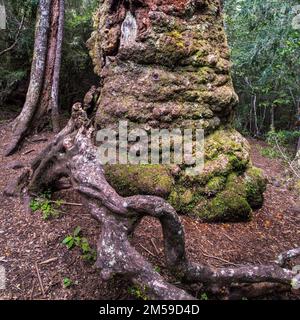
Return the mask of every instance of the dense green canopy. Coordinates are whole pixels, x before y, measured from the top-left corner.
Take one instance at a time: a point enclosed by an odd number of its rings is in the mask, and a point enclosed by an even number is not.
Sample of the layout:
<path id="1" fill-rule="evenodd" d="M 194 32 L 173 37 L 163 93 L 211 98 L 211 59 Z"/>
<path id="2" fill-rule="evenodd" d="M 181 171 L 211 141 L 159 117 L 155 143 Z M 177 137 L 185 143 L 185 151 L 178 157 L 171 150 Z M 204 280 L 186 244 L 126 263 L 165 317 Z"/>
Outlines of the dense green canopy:
<path id="1" fill-rule="evenodd" d="M 300 12 L 299 0 L 291 0 L 287 1 L 275 0 L 264 1 L 260 0 L 225 0 L 226 27 L 232 52 L 233 68 L 233 77 L 236 89 L 241 101 L 236 120 L 239 127 L 256 134 L 267 131 L 270 127 L 272 121 L 271 112 L 274 107 L 274 125 L 276 129 L 293 129 L 299 104 L 300 94 L 300 29 L 298 21 Z M 254 118 L 255 110 L 257 114 L 257 129 Z"/>

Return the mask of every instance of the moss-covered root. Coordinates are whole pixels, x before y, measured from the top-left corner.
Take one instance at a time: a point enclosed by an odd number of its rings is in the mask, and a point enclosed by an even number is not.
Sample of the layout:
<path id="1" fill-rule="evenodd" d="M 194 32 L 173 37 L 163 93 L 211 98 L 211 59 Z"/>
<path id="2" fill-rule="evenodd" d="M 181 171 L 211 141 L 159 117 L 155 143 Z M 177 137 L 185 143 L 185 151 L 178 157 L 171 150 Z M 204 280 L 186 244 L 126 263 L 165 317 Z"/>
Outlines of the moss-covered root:
<path id="1" fill-rule="evenodd" d="M 174 183 L 174 180 L 169 170 L 166 166 L 160 165 L 123 165 L 117 164 L 115 165 L 109 165 L 105 166 L 105 174 L 107 179 L 110 183 L 121 195 L 126 196 L 137 194 L 143 194 L 160 196 L 166 198 L 170 193 Z"/>
<path id="2" fill-rule="evenodd" d="M 225 190 L 212 199 L 204 209 L 203 211 L 198 211 L 198 216 L 205 221 L 209 221 L 218 222 L 220 221 L 224 222 L 231 221 L 238 221 L 249 220 L 252 214 L 252 210 L 246 198 L 230 190 Z"/>
<path id="3" fill-rule="evenodd" d="M 263 202 L 263 194 L 265 190 L 266 181 L 261 170 L 254 167 L 249 167 L 243 175 L 239 175 L 237 172 L 233 172 L 226 176 L 216 176 L 210 179 L 204 187 L 191 187 L 177 186 L 171 193 L 168 200 L 179 212 L 195 216 L 204 221 L 214 222 L 245 221 L 251 219 L 252 215 L 252 209 L 256 209 L 262 206 Z"/>
<path id="4" fill-rule="evenodd" d="M 237 174 L 233 173 L 228 176 L 224 190 L 218 193 L 215 197 L 208 201 L 206 205 L 201 209 L 196 211 L 197 216 L 206 221 L 242 221 L 251 219 L 252 215 L 252 209 L 256 209 L 262 206 L 263 202 L 263 195 L 266 185 L 266 181 L 261 170 L 251 166 L 242 176 L 238 176 Z M 209 185 L 211 185 L 210 181 Z"/>

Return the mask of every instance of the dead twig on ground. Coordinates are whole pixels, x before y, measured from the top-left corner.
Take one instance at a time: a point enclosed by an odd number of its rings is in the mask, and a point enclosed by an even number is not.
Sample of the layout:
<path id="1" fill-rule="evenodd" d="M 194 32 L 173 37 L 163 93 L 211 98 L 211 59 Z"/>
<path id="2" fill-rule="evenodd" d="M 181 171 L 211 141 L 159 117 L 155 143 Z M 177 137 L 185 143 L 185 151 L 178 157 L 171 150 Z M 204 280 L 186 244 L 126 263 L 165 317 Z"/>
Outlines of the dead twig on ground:
<path id="1" fill-rule="evenodd" d="M 41 291 L 43 295 L 44 296 L 45 296 L 45 292 L 42 281 L 39 270 L 37 263 L 35 263 L 35 267 L 39 283 Z"/>
<path id="2" fill-rule="evenodd" d="M 154 254 L 149 250 L 145 247 L 143 245 L 139 244 L 139 246 L 151 255 L 151 256 L 156 257 L 155 254 Z"/>
<path id="3" fill-rule="evenodd" d="M 32 284 L 32 288 L 30 294 L 29 300 L 32 300 L 35 287 L 36 279 L 33 279 Z"/>
<path id="4" fill-rule="evenodd" d="M 58 259 L 58 257 L 54 257 L 56 258 L 51 258 L 47 260 L 43 261 L 38 264 L 43 265 L 59 260 Z"/>
<path id="5" fill-rule="evenodd" d="M 210 258 L 218 260 L 223 262 L 227 264 L 233 265 L 239 267 L 237 266 L 241 266 L 240 265 L 229 261 L 220 257 L 219 257 L 212 255 L 211 255 L 207 253 L 201 248 L 200 250 L 201 250 L 202 255 L 208 258 Z"/>
<path id="6" fill-rule="evenodd" d="M 22 153 L 22 155 L 26 155 L 35 151 L 35 149 L 31 149 L 27 151 Z"/>
<path id="7" fill-rule="evenodd" d="M 155 250 L 158 255 L 160 254 L 160 252 L 157 247 L 152 237 L 150 240 Z"/>

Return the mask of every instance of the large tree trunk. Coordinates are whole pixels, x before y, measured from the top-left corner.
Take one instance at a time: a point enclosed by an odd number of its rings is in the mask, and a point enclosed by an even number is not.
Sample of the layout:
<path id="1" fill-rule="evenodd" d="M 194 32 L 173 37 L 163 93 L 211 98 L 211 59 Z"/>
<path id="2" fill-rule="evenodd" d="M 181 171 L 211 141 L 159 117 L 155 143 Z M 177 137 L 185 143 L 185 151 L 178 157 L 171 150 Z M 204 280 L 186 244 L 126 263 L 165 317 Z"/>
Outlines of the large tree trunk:
<path id="1" fill-rule="evenodd" d="M 168 166 L 147 166 L 147 176 L 153 177 L 145 183 L 145 166 L 126 166 L 112 165 L 106 168 L 107 176 L 118 192 L 124 195 L 130 195 L 131 190 L 139 190 L 140 193 L 165 197 L 180 213 L 197 216 L 204 221 L 237 221 L 250 219 L 252 215 L 251 208 L 256 208 L 262 205 L 265 186 L 264 179 L 260 171 L 251 165 L 248 141 L 230 126 L 234 109 L 238 100 L 231 81 L 229 51 L 224 26 L 220 0 L 176 0 L 141 0 L 137 1 L 119 0 L 101 0 L 98 11 L 94 16 L 95 30 L 88 42 L 95 69 L 101 80 L 101 95 L 97 102 L 96 124 L 100 127 L 117 128 L 119 121 L 127 120 L 129 131 L 141 128 L 149 132 L 153 129 L 203 129 L 206 137 L 204 147 L 205 159 L 204 170 L 191 180 L 188 174 L 187 165 L 175 163 L 176 168 Z M 220 177 L 225 182 L 211 188 Z M 251 194 L 241 190 L 250 190 L 246 185 L 251 181 Z M 235 177 L 235 188 L 232 189 L 231 177 Z M 132 171 L 140 178 L 132 180 Z"/>
<path id="2" fill-rule="evenodd" d="M 52 121 L 53 130 L 59 132 L 58 101 L 59 78 L 61 59 L 61 52 L 63 35 L 64 13 L 64 0 L 40 0 L 38 9 L 34 49 L 30 80 L 25 103 L 21 112 L 14 122 L 12 138 L 5 154 L 9 155 L 16 151 L 27 133 L 35 128 L 38 129 Z"/>

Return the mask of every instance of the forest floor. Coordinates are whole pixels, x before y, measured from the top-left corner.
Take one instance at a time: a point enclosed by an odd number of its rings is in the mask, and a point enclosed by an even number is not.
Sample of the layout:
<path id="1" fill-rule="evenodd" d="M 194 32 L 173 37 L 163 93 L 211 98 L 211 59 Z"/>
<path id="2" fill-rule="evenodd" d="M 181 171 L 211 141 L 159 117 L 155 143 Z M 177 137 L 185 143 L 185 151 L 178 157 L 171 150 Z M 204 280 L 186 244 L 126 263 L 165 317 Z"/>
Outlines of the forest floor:
<path id="1" fill-rule="evenodd" d="M 6 290 L 0 290 L 0 299 L 121 299 L 136 298 L 129 293 L 131 286 L 123 279 L 118 278 L 107 282 L 102 282 L 96 269 L 92 263 L 84 261 L 79 248 L 68 250 L 62 242 L 67 235 L 72 234 L 77 225 L 81 227 L 83 236 L 87 238 L 91 246 L 95 248 L 99 232 L 99 225 L 91 217 L 83 206 L 64 205 L 59 209 L 63 212 L 59 218 L 43 220 L 40 212 L 32 212 L 24 207 L 20 199 L 3 197 L 3 191 L 8 181 L 14 177 L 18 171 L 10 169 L 12 163 L 18 161 L 27 163 L 46 145 L 46 141 L 32 142 L 37 137 L 29 137 L 22 150 L 10 157 L 2 157 L 3 151 L 8 141 L 10 126 L 9 121 L 1 121 L 0 126 L 0 246 L 0 264 L 6 268 Z M 263 169 L 269 181 L 265 195 L 264 207 L 254 213 L 252 222 L 231 224 L 227 223 L 213 224 L 202 223 L 184 216 L 180 216 L 186 230 L 186 245 L 189 258 L 196 262 L 203 262 L 212 266 L 235 266 L 243 264 L 263 264 L 273 261 L 280 252 L 300 246 L 300 220 L 299 197 L 284 184 L 284 164 L 278 159 L 269 159 L 261 155 L 261 148 L 265 147 L 265 142 L 249 139 L 252 146 L 252 160 L 255 165 Z M 155 267 L 168 277 L 164 266 L 162 234 L 160 224 L 151 218 L 145 218 L 135 233 L 132 240 L 137 250 L 150 260 Z M 81 203 L 81 198 L 70 189 L 54 194 L 54 198 L 74 203 Z M 263 298 L 300 299 L 295 293 L 293 293 Z M 62 281 L 67 277 L 74 283 L 66 289 Z M 50 140 L 51 134 L 45 132 L 38 136 Z"/>

